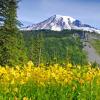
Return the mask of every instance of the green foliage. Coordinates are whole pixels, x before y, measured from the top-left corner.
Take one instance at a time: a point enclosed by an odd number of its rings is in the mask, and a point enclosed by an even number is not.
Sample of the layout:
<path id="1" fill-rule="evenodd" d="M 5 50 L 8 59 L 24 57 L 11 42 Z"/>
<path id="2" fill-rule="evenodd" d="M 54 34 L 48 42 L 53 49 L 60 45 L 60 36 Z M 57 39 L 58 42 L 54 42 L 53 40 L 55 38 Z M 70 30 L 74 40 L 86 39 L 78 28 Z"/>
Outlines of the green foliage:
<path id="1" fill-rule="evenodd" d="M 93 63 L 92 64 L 91 66 L 94 68 L 97 68 L 98 64 L 95 62 Z"/>
<path id="2" fill-rule="evenodd" d="M 82 46 L 82 42 L 81 42 L 79 37 L 73 35 L 74 33 L 73 31 L 63 30 L 65 31 L 57 32 L 46 30 L 41 30 L 39 31 L 33 31 L 25 32 L 27 31 L 23 32 L 23 34 L 25 39 L 27 50 L 28 57 L 36 64 L 39 64 L 39 58 L 40 58 L 40 62 L 42 63 L 49 64 L 58 63 L 62 64 L 70 61 L 73 64 L 86 64 L 87 62 L 86 55 L 84 51 L 82 50 L 83 44 Z M 41 35 L 42 32 L 42 37 Z M 39 57 L 40 55 L 41 57 Z"/>
<path id="3" fill-rule="evenodd" d="M 3 100 L 7 100 L 9 99 L 14 100 L 15 98 L 21 100 L 23 100 L 25 97 L 25 100 L 29 99 L 36 100 L 82 100 L 80 99 L 85 100 L 99 100 L 100 98 L 99 93 L 100 93 L 99 89 L 100 91 L 100 86 L 96 84 L 96 83 L 95 79 L 93 82 L 89 83 L 85 82 L 84 85 L 82 85 L 77 82 L 73 82 L 73 84 L 65 85 L 65 86 L 54 84 L 56 85 L 51 84 L 46 86 L 38 86 L 32 82 L 29 82 L 25 84 L 21 85 L 11 85 L 11 84 L 4 86 L 7 88 L 8 86 L 8 88 L 5 93 L 4 87 L 3 87 L 1 83 L 0 85 L 0 90 L 1 88 L 0 95 L 0 99 Z"/>
<path id="4" fill-rule="evenodd" d="M 16 26 L 17 20 L 16 19 L 17 15 L 16 14 L 16 10 L 18 2 L 18 0 L 1 0 L 0 3 L 1 7 L 0 5 L 0 13 L 1 11 L 0 16 L 2 17 L 4 24 L 4 28 L 8 31 L 16 31 Z"/>
<path id="5" fill-rule="evenodd" d="M 33 61 L 35 64 L 39 65 L 40 64 L 42 59 L 42 56 L 41 51 L 42 53 L 44 39 L 43 38 L 43 33 L 38 33 L 40 34 L 37 34 L 33 37 L 30 38 L 29 44 L 27 44 L 28 46 L 28 55 L 29 59 Z"/>
<path id="6" fill-rule="evenodd" d="M 0 65 L 7 65 L 5 64 L 13 66 L 14 65 L 18 64 L 22 64 L 26 62 L 27 60 L 27 58 L 25 54 L 25 49 L 23 39 L 22 41 L 21 37 L 17 37 L 16 35 L 14 36 L 11 35 L 3 32 L 4 33 L 0 33 Z M 19 32 L 18 34 L 20 36 L 21 36 Z"/>
<path id="7" fill-rule="evenodd" d="M 1 6 L 0 7 L 1 12 L 0 15 L 3 19 L 4 25 L 1 29 L 0 27 L 0 65 L 10 65 L 12 66 L 18 64 L 22 64 L 26 62 L 27 60 L 26 52 L 24 44 L 24 40 L 22 35 L 18 28 L 17 27 L 16 22 L 17 24 L 17 18 L 16 20 L 17 14 L 16 16 L 17 10 L 16 12 L 18 1 L 20 0 L 1 0 L 0 3 Z"/>

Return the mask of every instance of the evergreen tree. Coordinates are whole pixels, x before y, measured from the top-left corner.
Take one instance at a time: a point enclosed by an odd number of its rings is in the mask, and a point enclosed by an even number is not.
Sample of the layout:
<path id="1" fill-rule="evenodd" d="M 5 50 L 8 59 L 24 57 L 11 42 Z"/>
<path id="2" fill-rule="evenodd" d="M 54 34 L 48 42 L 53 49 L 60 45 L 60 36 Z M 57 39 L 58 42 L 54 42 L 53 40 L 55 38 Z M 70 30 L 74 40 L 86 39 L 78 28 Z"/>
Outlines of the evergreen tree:
<path id="1" fill-rule="evenodd" d="M 6 3 L 7 5 L 6 9 L 5 12 L 6 10 L 5 16 L 5 20 L 4 25 L 8 32 L 9 29 L 11 33 L 12 30 L 13 31 L 17 31 L 14 29 L 17 29 L 16 24 L 16 15 L 17 17 L 16 13 L 17 1 L 15 0 L 8 0 L 8 3 Z"/>
<path id="2" fill-rule="evenodd" d="M 6 1 L 7 0 L 0 0 L 0 17 L 3 17 L 5 13 L 6 5 L 5 7 L 6 3 L 5 5 Z"/>
<path id="3" fill-rule="evenodd" d="M 29 56 L 30 60 L 32 60 L 38 67 L 42 61 L 43 63 L 43 54 L 42 56 L 43 52 L 43 43 L 44 39 L 43 36 L 43 32 L 42 34 L 41 32 L 37 34 L 32 37 L 31 37 L 30 41 L 30 45 L 29 49 L 30 47 L 29 52 L 30 50 Z"/>
<path id="4" fill-rule="evenodd" d="M 23 37 L 21 33 L 18 29 L 16 23 L 17 22 L 16 17 L 17 17 L 16 12 L 18 1 L 19 0 L 4 0 L 2 6 L 3 4 L 2 9 L 3 9 L 2 11 L 2 15 L 5 19 L 4 21 L 4 25 L 3 30 L 0 31 L 0 65 L 6 65 L 4 64 L 11 65 L 22 64 L 27 61 L 27 58 L 25 52 L 24 41 Z M 3 8 L 4 7 L 6 8 Z"/>

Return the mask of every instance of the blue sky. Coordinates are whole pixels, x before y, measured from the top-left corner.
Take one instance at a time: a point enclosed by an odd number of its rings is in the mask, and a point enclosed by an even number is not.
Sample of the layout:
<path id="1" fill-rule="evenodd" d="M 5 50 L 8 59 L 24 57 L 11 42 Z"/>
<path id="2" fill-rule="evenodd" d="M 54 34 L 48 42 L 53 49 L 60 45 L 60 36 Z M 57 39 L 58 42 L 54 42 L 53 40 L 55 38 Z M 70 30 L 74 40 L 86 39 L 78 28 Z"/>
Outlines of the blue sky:
<path id="1" fill-rule="evenodd" d="M 100 0 L 23 0 L 19 3 L 19 7 L 17 11 L 18 15 L 18 19 L 22 21 L 25 25 L 27 25 L 40 22 L 52 16 L 53 15 L 57 14 L 61 15 L 70 16 L 72 17 L 80 20 L 84 23 L 89 24 L 100 29 Z"/>

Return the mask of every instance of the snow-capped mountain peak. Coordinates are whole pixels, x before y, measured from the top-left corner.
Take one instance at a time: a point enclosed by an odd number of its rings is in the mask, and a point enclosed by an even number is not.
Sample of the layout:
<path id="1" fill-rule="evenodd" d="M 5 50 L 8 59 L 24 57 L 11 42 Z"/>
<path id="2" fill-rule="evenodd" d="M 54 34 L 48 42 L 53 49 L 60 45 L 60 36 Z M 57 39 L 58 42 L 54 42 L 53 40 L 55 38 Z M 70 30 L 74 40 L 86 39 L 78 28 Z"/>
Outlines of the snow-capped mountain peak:
<path id="1" fill-rule="evenodd" d="M 66 29 L 70 30 L 73 29 L 82 30 L 92 32 L 96 32 L 100 34 L 100 30 L 98 30 L 95 28 L 89 25 L 85 24 L 84 24 L 80 21 L 69 16 L 55 15 L 52 16 L 46 20 L 42 22 L 35 24 L 32 25 L 21 29 L 24 30 L 38 30 L 45 29 L 49 30 L 60 31 Z"/>
<path id="2" fill-rule="evenodd" d="M 54 15 L 57 19 L 62 18 L 63 18 L 63 19 L 66 23 L 69 19 L 71 22 L 75 21 L 75 19 L 69 16 L 56 15 Z"/>

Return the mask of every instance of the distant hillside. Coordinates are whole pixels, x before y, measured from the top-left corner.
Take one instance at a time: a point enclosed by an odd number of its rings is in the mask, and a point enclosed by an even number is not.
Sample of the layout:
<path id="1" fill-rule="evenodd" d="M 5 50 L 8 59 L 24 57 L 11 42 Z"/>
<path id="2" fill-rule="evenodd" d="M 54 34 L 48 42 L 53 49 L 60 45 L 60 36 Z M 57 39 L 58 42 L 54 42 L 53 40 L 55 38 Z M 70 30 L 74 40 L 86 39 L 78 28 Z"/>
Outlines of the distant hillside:
<path id="1" fill-rule="evenodd" d="M 47 30 L 40 30 L 38 31 L 24 31 L 23 33 L 27 49 L 27 54 L 30 60 L 31 60 L 36 63 L 40 61 L 40 62 L 47 63 L 60 63 L 60 64 L 68 62 L 68 61 L 72 63 L 73 64 L 82 64 L 87 63 L 86 56 L 85 52 L 82 50 L 83 46 L 82 42 L 80 41 L 80 37 L 84 36 L 84 35 L 81 31 L 77 31 L 77 33 L 78 34 L 73 34 L 76 33 L 76 31 L 72 30 L 74 31 L 65 30 L 60 32 L 51 31 Z M 41 59 L 38 59 L 39 58 Z"/>

